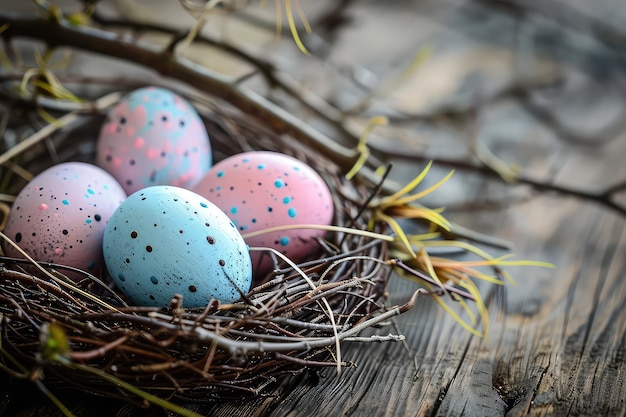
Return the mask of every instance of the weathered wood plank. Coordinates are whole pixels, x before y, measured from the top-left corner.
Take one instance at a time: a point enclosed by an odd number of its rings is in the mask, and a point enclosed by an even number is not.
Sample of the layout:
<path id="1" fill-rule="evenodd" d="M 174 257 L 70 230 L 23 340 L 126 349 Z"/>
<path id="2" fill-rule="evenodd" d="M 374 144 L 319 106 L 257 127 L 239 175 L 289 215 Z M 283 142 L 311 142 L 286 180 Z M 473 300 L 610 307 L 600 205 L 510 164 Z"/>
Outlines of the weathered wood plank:
<path id="1" fill-rule="evenodd" d="M 314 410 L 321 414 L 394 416 L 411 415 L 480 415 L 509 416 L 558 414 L 616 415 L 624 411 L 624 366 L 626 310 L 626 283 L 624 277 L 625 232 L 623 220 L 594 207 L 580 205 L 578 212 L 561 219 L 559 230 L 562 236 L 517 246 L 521 252 L 542 252 L 542 247 L 558 244 L 565 253 L 556 272 L 534 271 L 528 277 L 519 277 L 518 287 L 506 289 L 503 313 L 494 312 L 489 340 L 469 336 L 426 299 L 412 311 L 396 320 L 418 362 L 418 372 L 413 368 L 411 356 L 399 345 L 347 347 L 344 354 L 359 358 L 359 367 L 348 371 L 338 380 L 329 377 L 316 388 L 298 386 L 270 415 L 310 415 Z M 546 209 L 542 201 L 528 208 L 538 214 Z M 402 292 L 409 284 L 395 282 L 394 291 Z M 576 236 L 589 236 L 582 240 Z"/>

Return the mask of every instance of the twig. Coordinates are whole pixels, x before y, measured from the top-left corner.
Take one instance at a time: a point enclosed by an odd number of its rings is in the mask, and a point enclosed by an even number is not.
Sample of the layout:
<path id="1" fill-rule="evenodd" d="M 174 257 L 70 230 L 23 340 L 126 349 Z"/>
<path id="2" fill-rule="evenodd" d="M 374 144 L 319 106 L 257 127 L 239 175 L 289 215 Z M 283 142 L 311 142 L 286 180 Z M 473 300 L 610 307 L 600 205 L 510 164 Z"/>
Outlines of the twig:
<path id="1" fill-rule="evenodd" d="M 5 40 L 21 36 L 46 42 L 50 47 L 61 46 L 69 46 L 134 62 L 149 68 L 163 75 L 181 80 L 202 91 L 210 91 L 212 95 L 232 104 L 245 113 L 265 122 L 277 132 L 292 135 L 295 139 L 326 156 L 347 171 L 358 158 L 358 154 L 354 149 L 346 148 L 258 94 L 234 83 L 230 79 L 212 72 L 188 59 L 170 54 L 166 51 L 156 51 L 140 45 L 129 37 L 89 27 L 72 26 L 64 20 L 43 19 L 11 13 L 0 12 L 0 20 L 9 24 L 8 29 L 0 34 Z"/>
<path id="2" fill-rule="evenodd" d="M 324 101 L 317 96 L 299 88 L 294 81 L 278 71 L 273 63 L 251 52 L 240 49 L 223 40 L 219 40 L 203 34 L 195 36 L 194 41 L 198 43 L 203 43 L 217 48 L 254 66 L 266 80 L 270 87 L 277 87 L 284 91 L 301 104 L 335 128 L 343 137 L 351 142 L 357 142 L 358 138 L 346 130 L 342 122 L 342 114 L 334 107 Z M 180 34 L 177 30 L 161 25 L 106 18 L 96 13 L 93 17 L 94 22 L 106 27 L 121 27 L 141 31 L 155 31 L 176 36 Z"/>
<path id="3" fill-rule="evenodd" d="M 418 295 L 427 291 L 423 289 L 418 289 L 414 293 L 410 300 L 404 305 L 391 309 L 358 324 L 346 331 L 337 335 L 336 337 L 328 337 L 311 340 L 304 340 L 299 342 L 273 343 L 240 341 L 234 342 L 232 340 L 201 327 L 194 328 L 193 331 L 201 341 L 215 343 L 219 346 L 227 350 L 233 355 L 244 355 L 248 352 L 261 352 L 265 351 L 280 352 L 288 352 L 294 350 L 308 350 L 323 347 L 356 335 L 367 328 L 387 320 L 392 317 L 400 314 L 411 309 L 414 305 Z"/>
<path id="4" fill-rule="evenodd" d="M 610 199 L 616 192 L 624 188 L 625 184 L 619 184 L 604 191 L 597 193 L 576 189 L 551 183 L 542 182 L 522 175 L 517 175 L 514 179 L 513 184 L 527 185 L 538 191 L 556 192 L 556 193 L 581 199 L 599 204 L 617 213 L 622 216 L 626 216 L 626 207 L 620 205 Z M 472 163 L 456 159 L 436 158 L 427 157 L 422 153 L 417 150 L 406 148 L 399 150 L 392 147 L 388 147 L 378 150 L 396 158 L 423 161 L 432 161 L 437 164 L 443 166 L 447 166 L 466 171 L 476 172 L 489 177 L 496 178 L 502 181 L 501 175 L 484 165 L 480 166 Z M 456 226 L 455 235 L 459 232 L 458 226 Z"/>
<path id="5" fill-rule="evenodd" d="M 344 339 L 344 341 L 355 342 L 362 342 L 366 343 L 375 342 L 380 343 L 389 341 L 400 342 L 405 340 L 405 335 L 400 335 L 389 334 L 387 335 L 374 335 L 366 337 L 351 337 Z"/>
<path id="6" fill-rule="evenodd" d="M 79 120 L 81 116 L 79 112 L 71 112 L 59 118 L 55 124 L 48 124 L 29 137 L 0 155 L 0 165 L 4 164 L 24 151 L 35 145 L 59 129 L 67 127 Z M 102 97 L 94 102 L 94 109 L 103 109 L 118 101 L 122 94 L 115 92 Z"/>

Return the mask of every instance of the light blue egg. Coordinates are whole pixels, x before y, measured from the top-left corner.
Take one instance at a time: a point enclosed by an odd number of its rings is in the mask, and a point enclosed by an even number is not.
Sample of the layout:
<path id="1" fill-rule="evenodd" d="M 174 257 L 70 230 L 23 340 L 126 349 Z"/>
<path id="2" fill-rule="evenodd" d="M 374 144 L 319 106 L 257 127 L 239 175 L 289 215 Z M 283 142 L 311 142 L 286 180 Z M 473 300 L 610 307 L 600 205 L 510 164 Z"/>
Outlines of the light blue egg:
<path id="1" fill-rule="evenodd" d="M 167 306 L 174 295 L 182 294 L 184 307 L 204 307 L 212 299 L 217 299 L 224 303 L 234 302 L 250 289 L 252 277 L 251 261 L 248 249 L 241 235 L 225 213 L 206 199 L 191 191 L 173 186 L 155 186 L 140 190 L 128 197 L 113 214 L 108 223 L 103 237 L 103 248 L 106 266 L 115 284 L 137 305 Z"/>

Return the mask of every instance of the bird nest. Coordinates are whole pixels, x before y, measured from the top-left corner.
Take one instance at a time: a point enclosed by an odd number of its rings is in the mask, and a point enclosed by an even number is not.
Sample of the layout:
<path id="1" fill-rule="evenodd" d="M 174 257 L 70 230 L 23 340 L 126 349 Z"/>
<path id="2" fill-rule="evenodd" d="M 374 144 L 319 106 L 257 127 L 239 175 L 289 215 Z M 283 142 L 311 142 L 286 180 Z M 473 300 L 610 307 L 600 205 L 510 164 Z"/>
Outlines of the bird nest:
<path id="1" fill-rule="evenodd" d="M 107 279 L 59 265 L 33 262 L 25 259 L 0 258 L 0 318 L 2 370 L 12 377 L 44 381 L 47 388 L 76 389 L 139 404 L 147 399 L 152 402 L 165 398 L 199 399 L 260 394 L 282 375 L 299 373 L 307 369 L 351 365 L 341 357 L 340 344 L 352 341 L 402 341 L 401 335 L 360 336 L 362 331 L 409 309 L 416 299 L 409 299 L 406 305 L 389 307 L 384 304 L 384 294 L 392 269 L 388 252 L 389 241 L 379 238 L 388 230 L 384 222 L 371 223 L 373 210 L 366 205 L 375 192 L 373 188 L 345 178 L 337 165 L 288 136 L 275 134 L 255 120 L 238 113 L 205 108 L 201 112 L 208 127 L 216 159 L 248 150 L 271 150 L 291 155 L 307 163 L 323 176 L 332 189 L 336 207 L 334 222 L 336 229 L 318 240 L 320 255 L 296 265 L 287 259 L 275 258 L 274 270 L 237 303 L 225 305 L 213 300 L 201 309 L 186 309 L 183 297 L 175 296 L 168 307 L 160 308 L 129 305 L 121 294 L 109 285 Z M 63 142 L 54 145 L 54 152 L 73 160 L 89 160 L 91 153 L 81 153 L 75 137 L 93 137 L 82 132 L 96 128 L 102 120 L 102 112 L 97 112 Z M 36 153 L 25 158 L 44 166 L 51 163 L 48 153 Z M 66 279 L 65 273 L 82 274 L 82 279 Z M 195 103 L 199 110 L 203 103 Z"/>

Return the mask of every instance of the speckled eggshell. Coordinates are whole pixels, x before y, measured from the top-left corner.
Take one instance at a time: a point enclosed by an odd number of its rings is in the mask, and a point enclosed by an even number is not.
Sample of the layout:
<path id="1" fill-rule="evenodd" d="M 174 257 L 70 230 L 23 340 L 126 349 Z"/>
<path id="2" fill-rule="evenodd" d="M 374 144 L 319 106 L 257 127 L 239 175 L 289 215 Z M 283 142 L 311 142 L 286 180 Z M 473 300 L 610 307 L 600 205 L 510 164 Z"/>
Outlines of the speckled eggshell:
<path id="1" fill-rule="evenodd" d="M 78 268 L 95 274 L 102 263 L 102 237 L 109 218 L 126 197 L 126 193 L 114 178 L 102 169 L 90 164 L 79 162 L 57 164 L 37 175 L 18 195 L 12 207 L 4 233 L 11 238 L 27 253 L 37 261 L 55 263 Z M 18 251 L 5 242 L 5 252 L 10 256 L 21 257 Z"/>
<path id="2" fill-rule="evenodd" d="M 309 224 L 330 225 L 333 218 L 333 202 L 330 190 L 319 174 L 306 164 L 292 157 L 275 152 L 255 151 L 234 155 L 216 164 L 193 190 L 206 197 L 227 213 L 241 232 L 245 233 L 282 225 Z M 262 247 L 271 247 L 287 255 L 290 259 L 298 262 L 318 252 L 319 245 L 314 238 L 325 234 L 323 230 L 309 229 L 296 229 L 269 233 L 245 239 L 249 246 Z M 274 266 L 266 253 L 253 251 L 251 255 L 255 276 L 266 273 Z"/>
<path id="3" fill-rule="evenodd" d="M 97 145 L 97 164 L 113 175 L 129 194 L 146 187 L 156 185 L 173 185 L 188 188 L 196 184 L 211 166 L 212 156 L 209 139 L 204 124 L 191 104 L 181 97 L 165 89 L 154 87 L 146 87 L 134 91 L 121 100 L 109 113 L 101 129 Z"/>
<path id="4" fill-rule="evenodd" d="M 185 307 L 204 307 L 213 298 L 225 303 L 233 302 L 240 298 L 240 292 L 247 293 L 251 284 L 251 261 L 246 244 L 233 223 L 220 209 L 206 199 L 188 190 L 171 186 L 156 186 L 143 189 L 131 195 L 115 212 L 109 222 L 104 235 L 103 244 L 106 265 L 111 277 L 120 290 L 138 305 L 166 307 L 174 295 L 181 293 Z"/>

